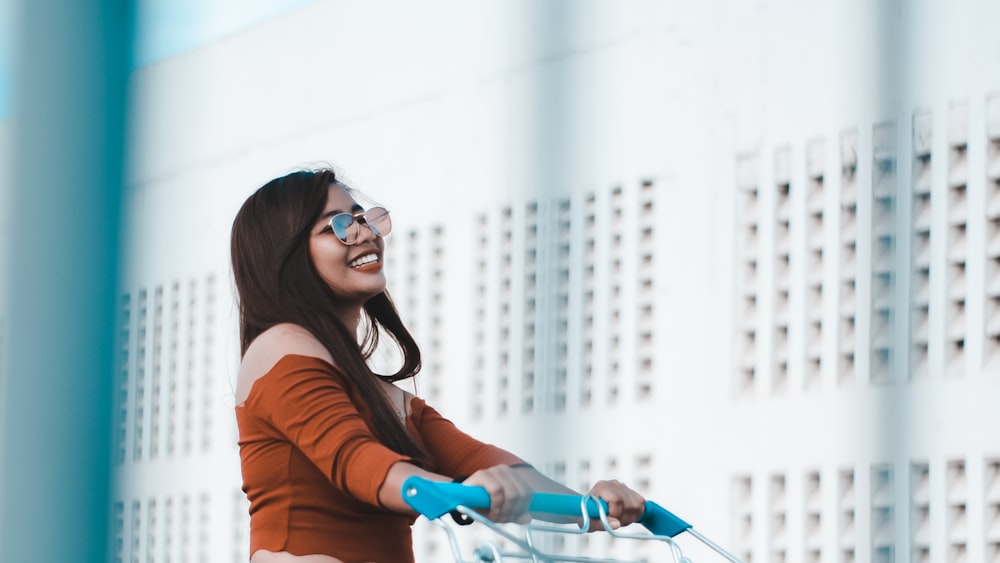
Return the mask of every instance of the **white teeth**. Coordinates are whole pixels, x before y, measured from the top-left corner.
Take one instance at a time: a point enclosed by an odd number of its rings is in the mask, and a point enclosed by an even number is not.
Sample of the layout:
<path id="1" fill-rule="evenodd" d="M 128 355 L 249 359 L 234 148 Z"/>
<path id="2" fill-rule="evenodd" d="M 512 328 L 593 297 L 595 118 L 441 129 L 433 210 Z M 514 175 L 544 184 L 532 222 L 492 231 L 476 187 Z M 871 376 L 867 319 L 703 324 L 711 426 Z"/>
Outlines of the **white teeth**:
<path id="1" fill-rule="evenodd" d="M 350 263 L 349 262 L 349 267 L 355 268 L 372 263 L 378 262 L 378 255 L 374 254 L 368 254 L 360 257 Z"/>

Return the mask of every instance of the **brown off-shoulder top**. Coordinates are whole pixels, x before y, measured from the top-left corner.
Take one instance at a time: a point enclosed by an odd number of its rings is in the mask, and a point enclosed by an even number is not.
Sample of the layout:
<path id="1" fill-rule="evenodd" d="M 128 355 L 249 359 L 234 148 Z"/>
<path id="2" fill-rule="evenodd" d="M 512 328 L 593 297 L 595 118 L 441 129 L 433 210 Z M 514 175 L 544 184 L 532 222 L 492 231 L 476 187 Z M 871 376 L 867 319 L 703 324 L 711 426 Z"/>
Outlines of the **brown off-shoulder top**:
<path id="1" fill-rule="evenodd" d="M 392 464 L 412 460 L 385 447 L 375 437 L 370 427 L 370 414 L 357 391 L 340 369 L 319 358 L 287 354 L 266 374 L 255 381 L 245 402 L 236 408 L 244 491 L 250 502 L 250 554 L 258 550 L 285 551 L 296 555 L 327 554 L 349 563 L 362 562 L 391 563 L 412 562 L 411 516 L 390 511 L 380 505 L 377 494 Z M 426 468 L 447 476 L 470 475 L 477 470 L 501 464 L 523 463 L 521 459 L 500 448 L 473 439 L 419 398 L 412 398 L 405 427 L 429 455 L 433 467 Z"/>

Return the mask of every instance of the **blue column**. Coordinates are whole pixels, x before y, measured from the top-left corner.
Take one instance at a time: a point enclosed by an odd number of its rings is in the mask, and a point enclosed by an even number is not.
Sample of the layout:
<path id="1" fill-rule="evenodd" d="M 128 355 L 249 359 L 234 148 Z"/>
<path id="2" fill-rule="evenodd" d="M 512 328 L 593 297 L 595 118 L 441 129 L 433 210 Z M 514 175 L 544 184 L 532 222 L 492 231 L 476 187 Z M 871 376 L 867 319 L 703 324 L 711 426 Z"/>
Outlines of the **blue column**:
<path id="1" fill-rule="evenodd" d="M 0 559 L 13 562 L 106 562 L 110 560 L 111 431 L 116 289 L 119 269 L 119 236 L 123 176 L 127 78 L 131 48 L 132 0 L 22 0 L 16 7 L 16 72 L 14 81 L 12 170 L 4 171 L 11 183 L 9 232 L 0 234 L 9 246 L 5 378 L 0 417 L 4 466 L 0 471 Z"/>

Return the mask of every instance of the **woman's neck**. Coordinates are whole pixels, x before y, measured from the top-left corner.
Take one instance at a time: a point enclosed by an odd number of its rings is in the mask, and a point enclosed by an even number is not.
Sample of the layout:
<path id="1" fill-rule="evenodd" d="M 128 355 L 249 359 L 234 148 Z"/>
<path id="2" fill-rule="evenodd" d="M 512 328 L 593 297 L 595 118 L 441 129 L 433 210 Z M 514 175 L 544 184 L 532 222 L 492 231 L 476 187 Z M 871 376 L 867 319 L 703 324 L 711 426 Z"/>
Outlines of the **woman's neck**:
<path id="1" fill-rule="evenodd" d="M 339 312 L 338 316 L 345 326 L 349 331 L 356 332 L 360 322 L 361 308 L 359 307 L 350 307 Z"/>

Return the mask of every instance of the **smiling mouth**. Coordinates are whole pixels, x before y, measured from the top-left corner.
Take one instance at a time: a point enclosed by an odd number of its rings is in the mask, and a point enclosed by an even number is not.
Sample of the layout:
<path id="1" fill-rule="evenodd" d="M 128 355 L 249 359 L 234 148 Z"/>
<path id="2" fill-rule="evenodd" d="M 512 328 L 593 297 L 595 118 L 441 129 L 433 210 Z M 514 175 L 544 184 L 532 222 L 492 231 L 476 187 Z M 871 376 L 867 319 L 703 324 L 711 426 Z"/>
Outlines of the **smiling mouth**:
<path id="1" fill-rule="evenodd" d="M 369 253 L 371 254 L 366 254 L 352 261 L 348 265 L 352 268 L 358 268 L 379 262 L 379 257 L 374 253 Z"/>

